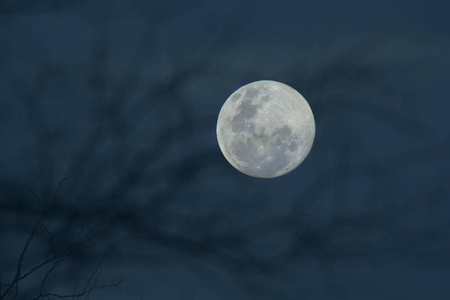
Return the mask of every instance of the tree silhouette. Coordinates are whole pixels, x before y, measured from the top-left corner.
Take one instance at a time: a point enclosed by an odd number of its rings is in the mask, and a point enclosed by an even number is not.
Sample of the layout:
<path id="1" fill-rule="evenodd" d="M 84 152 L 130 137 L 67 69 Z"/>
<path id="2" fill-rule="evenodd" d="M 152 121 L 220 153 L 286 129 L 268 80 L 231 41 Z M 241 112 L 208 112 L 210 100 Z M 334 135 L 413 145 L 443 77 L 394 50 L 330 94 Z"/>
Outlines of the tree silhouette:
<path id="1" fill-rule="evenodd" d="M 41 213 L 39 217 L 35 222 L 27 238 L 18 258 L 15 268 L 15 273 L 10 281 L 6 283 L 0 282 L 0 299 L 30 299 L 34 300 L 43 299 L 62 299 L 66 298 L 77 299 L 87 299 L 94 291 L 106 288 L 119 286 L 121 280 L 104 284 L 100 283 L 100 278 L 102 271 L 103 258 L 100 262 L 84 282 L 76 282 L 71 291 L 67 292 L 61 291 L 58 287 L 58 282 L 55 277 L 62 275 L 57 273 L 64 265 L 69 264 L 72 259 L 82 250 L 89 247 L 98 240 L 99 236 L 98 224 L 85 228 L 81 228 L 73 239 L 68 238 L 73 228 L 66 227 L 54 230 L 50 220 L 55 218 L 52 214 L 57 202 L 57 194 L 63 184 L 64 180 L 58 186 L 50 203 L 45 203 L 34 191 L 32 185 L 28 190 L 38 202 L 41 209 Z M 32 244 L 36 238 L 47 243 L 42 249 Z M 35 255 L 30 254 L 33 249 Z M 23 286 L 27 289 L 22 290 Z"/>

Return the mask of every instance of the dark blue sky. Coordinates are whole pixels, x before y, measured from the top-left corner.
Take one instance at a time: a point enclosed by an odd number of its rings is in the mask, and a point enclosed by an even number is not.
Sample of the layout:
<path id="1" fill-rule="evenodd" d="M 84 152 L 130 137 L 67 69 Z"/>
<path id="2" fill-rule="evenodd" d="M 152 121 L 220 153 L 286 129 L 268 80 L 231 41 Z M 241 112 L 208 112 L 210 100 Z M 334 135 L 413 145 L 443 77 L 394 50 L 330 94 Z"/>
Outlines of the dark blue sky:
<path id="1" fill-rule="evenodd" d="M 102 290 L 93 295 L 94 299 L 444 299 L 450 298 L 449 150 L 450 32 L 449 1 L 123 1 L 18 1 L 0 2 L 0 281 L 7 282 L 13 276 L 18 254 L 41 210 L 29 187 L 48 204 L 62 179 L 67 177 L 58 193 L 57 208 L 46 221 L 49 228 L 67 228 L 64 243 L 70 243 L 87 224 L 101 224 L 96 234 L 97 242 L 72 255 L 48 286 L 72 291 L 75 274 L 86 277 L 104 254 L 103 278 L 124 278 L 121 288 Z M 315 115 L 317 130 L 312 151 L 300 167 L 283 177 L 268 180 L 252 178 L 237 172 L 222 156 L 215 137 L 215 125 L 220 108 L 229 95 L 243 84 L 264 79 L 278 80 L 295 88 L 307 99 Z M 29 266 L 36 264 L 46 247 L 46 235 L 38 234 L 29 253 Z M 40 276 L 24 284 L 32 291 Z M 28 299 L 24 286 L 21 297 Z"/>

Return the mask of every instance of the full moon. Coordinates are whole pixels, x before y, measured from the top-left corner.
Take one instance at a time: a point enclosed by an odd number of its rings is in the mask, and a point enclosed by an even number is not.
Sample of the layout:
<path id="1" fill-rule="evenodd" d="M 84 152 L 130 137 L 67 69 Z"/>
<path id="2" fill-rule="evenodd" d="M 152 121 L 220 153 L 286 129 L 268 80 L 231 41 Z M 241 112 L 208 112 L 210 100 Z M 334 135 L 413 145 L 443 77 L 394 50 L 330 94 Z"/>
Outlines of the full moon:
<path id="1" fill-rule="evenodd" d="M 220 149 L 225 157 L 231 165 L 241 172 L 250 176 L 262 178 L 274 178 L 290 172 L 300 165 L 309 153 L 311 149 L 315 135 L 315 125 L 313 113 L 309 105 L 302 95 L 288 85 L 274 81 L 264 80 L 254 82 L 241 87 L 232 94 L 225 102 L 220 111 L 217 123 L 217 137 Z"/>

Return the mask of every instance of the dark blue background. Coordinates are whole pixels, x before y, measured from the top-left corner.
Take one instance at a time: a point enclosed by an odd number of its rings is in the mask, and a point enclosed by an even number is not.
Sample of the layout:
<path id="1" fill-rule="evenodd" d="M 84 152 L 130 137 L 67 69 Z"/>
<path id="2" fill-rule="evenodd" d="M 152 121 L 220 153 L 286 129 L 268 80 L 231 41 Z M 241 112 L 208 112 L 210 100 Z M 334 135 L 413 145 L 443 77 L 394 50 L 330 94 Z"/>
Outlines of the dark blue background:
<path id="1" fill-rule="evenodd" d="M 104 289 L 93 294 L 94 299 L 450 299 L 450 289 L 449 116 L 450 68 L 450 1 L 368 1 L 154 1 L 8 0 L 0 1 L 0 280 L 6 283 L 13 277 L 20 251 L 41 212 L 37 199 L 50 204 L 61 181 L 66 178 L 57 193 L 56 207 L 45 223 L 50 227 L 65 228 L 63 243 L 72 241 L 87 227 L 95 223 L 95 242 L 72 254 L 49 284 L 49 288 L 71 291 L 77 277 L 86 277 L 104 255 L 102 279 L 123 278 L 121 288 Z M 296 170 L 279 178 L 267 180 L 248 177 L 233 169 L 222 156 L 215 137 L 215 124 L 221 106 L 232 92 L 246 83 L 264 79 L 278 80 L 296 88 L 308 101 L 316 118 L 316 138 L 310 155 Z M 37 263 L 46 249 L 46 234 L 38 233 L 27 255 L 28 267 Z M 21 286 L 20 299 L 28 299 L 41 279 L 38 273 Z"/>

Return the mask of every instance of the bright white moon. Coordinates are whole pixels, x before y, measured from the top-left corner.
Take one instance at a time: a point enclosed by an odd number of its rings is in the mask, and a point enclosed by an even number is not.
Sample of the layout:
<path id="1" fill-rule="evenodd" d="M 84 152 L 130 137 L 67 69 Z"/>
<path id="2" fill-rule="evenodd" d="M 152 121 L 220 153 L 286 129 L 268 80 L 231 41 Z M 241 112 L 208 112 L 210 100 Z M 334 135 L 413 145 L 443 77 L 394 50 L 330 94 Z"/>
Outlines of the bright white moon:
<path id="1" fill-rule="evenodd" d="M 264 80 L 251 83 L 244 86 L 235 91 L 226 101 L 220 111 L 217 124 L 217 138 L 221 151 L 230 164 L 243 173 L 252 176 L 262 178 L 271 178 L 281 176 L 295 169 L 306 157 L 310 152 L 315 135 L 315 126 L 314 117 L 310 107 L 305 99 L 294 89 L 280 82 Z"/>

